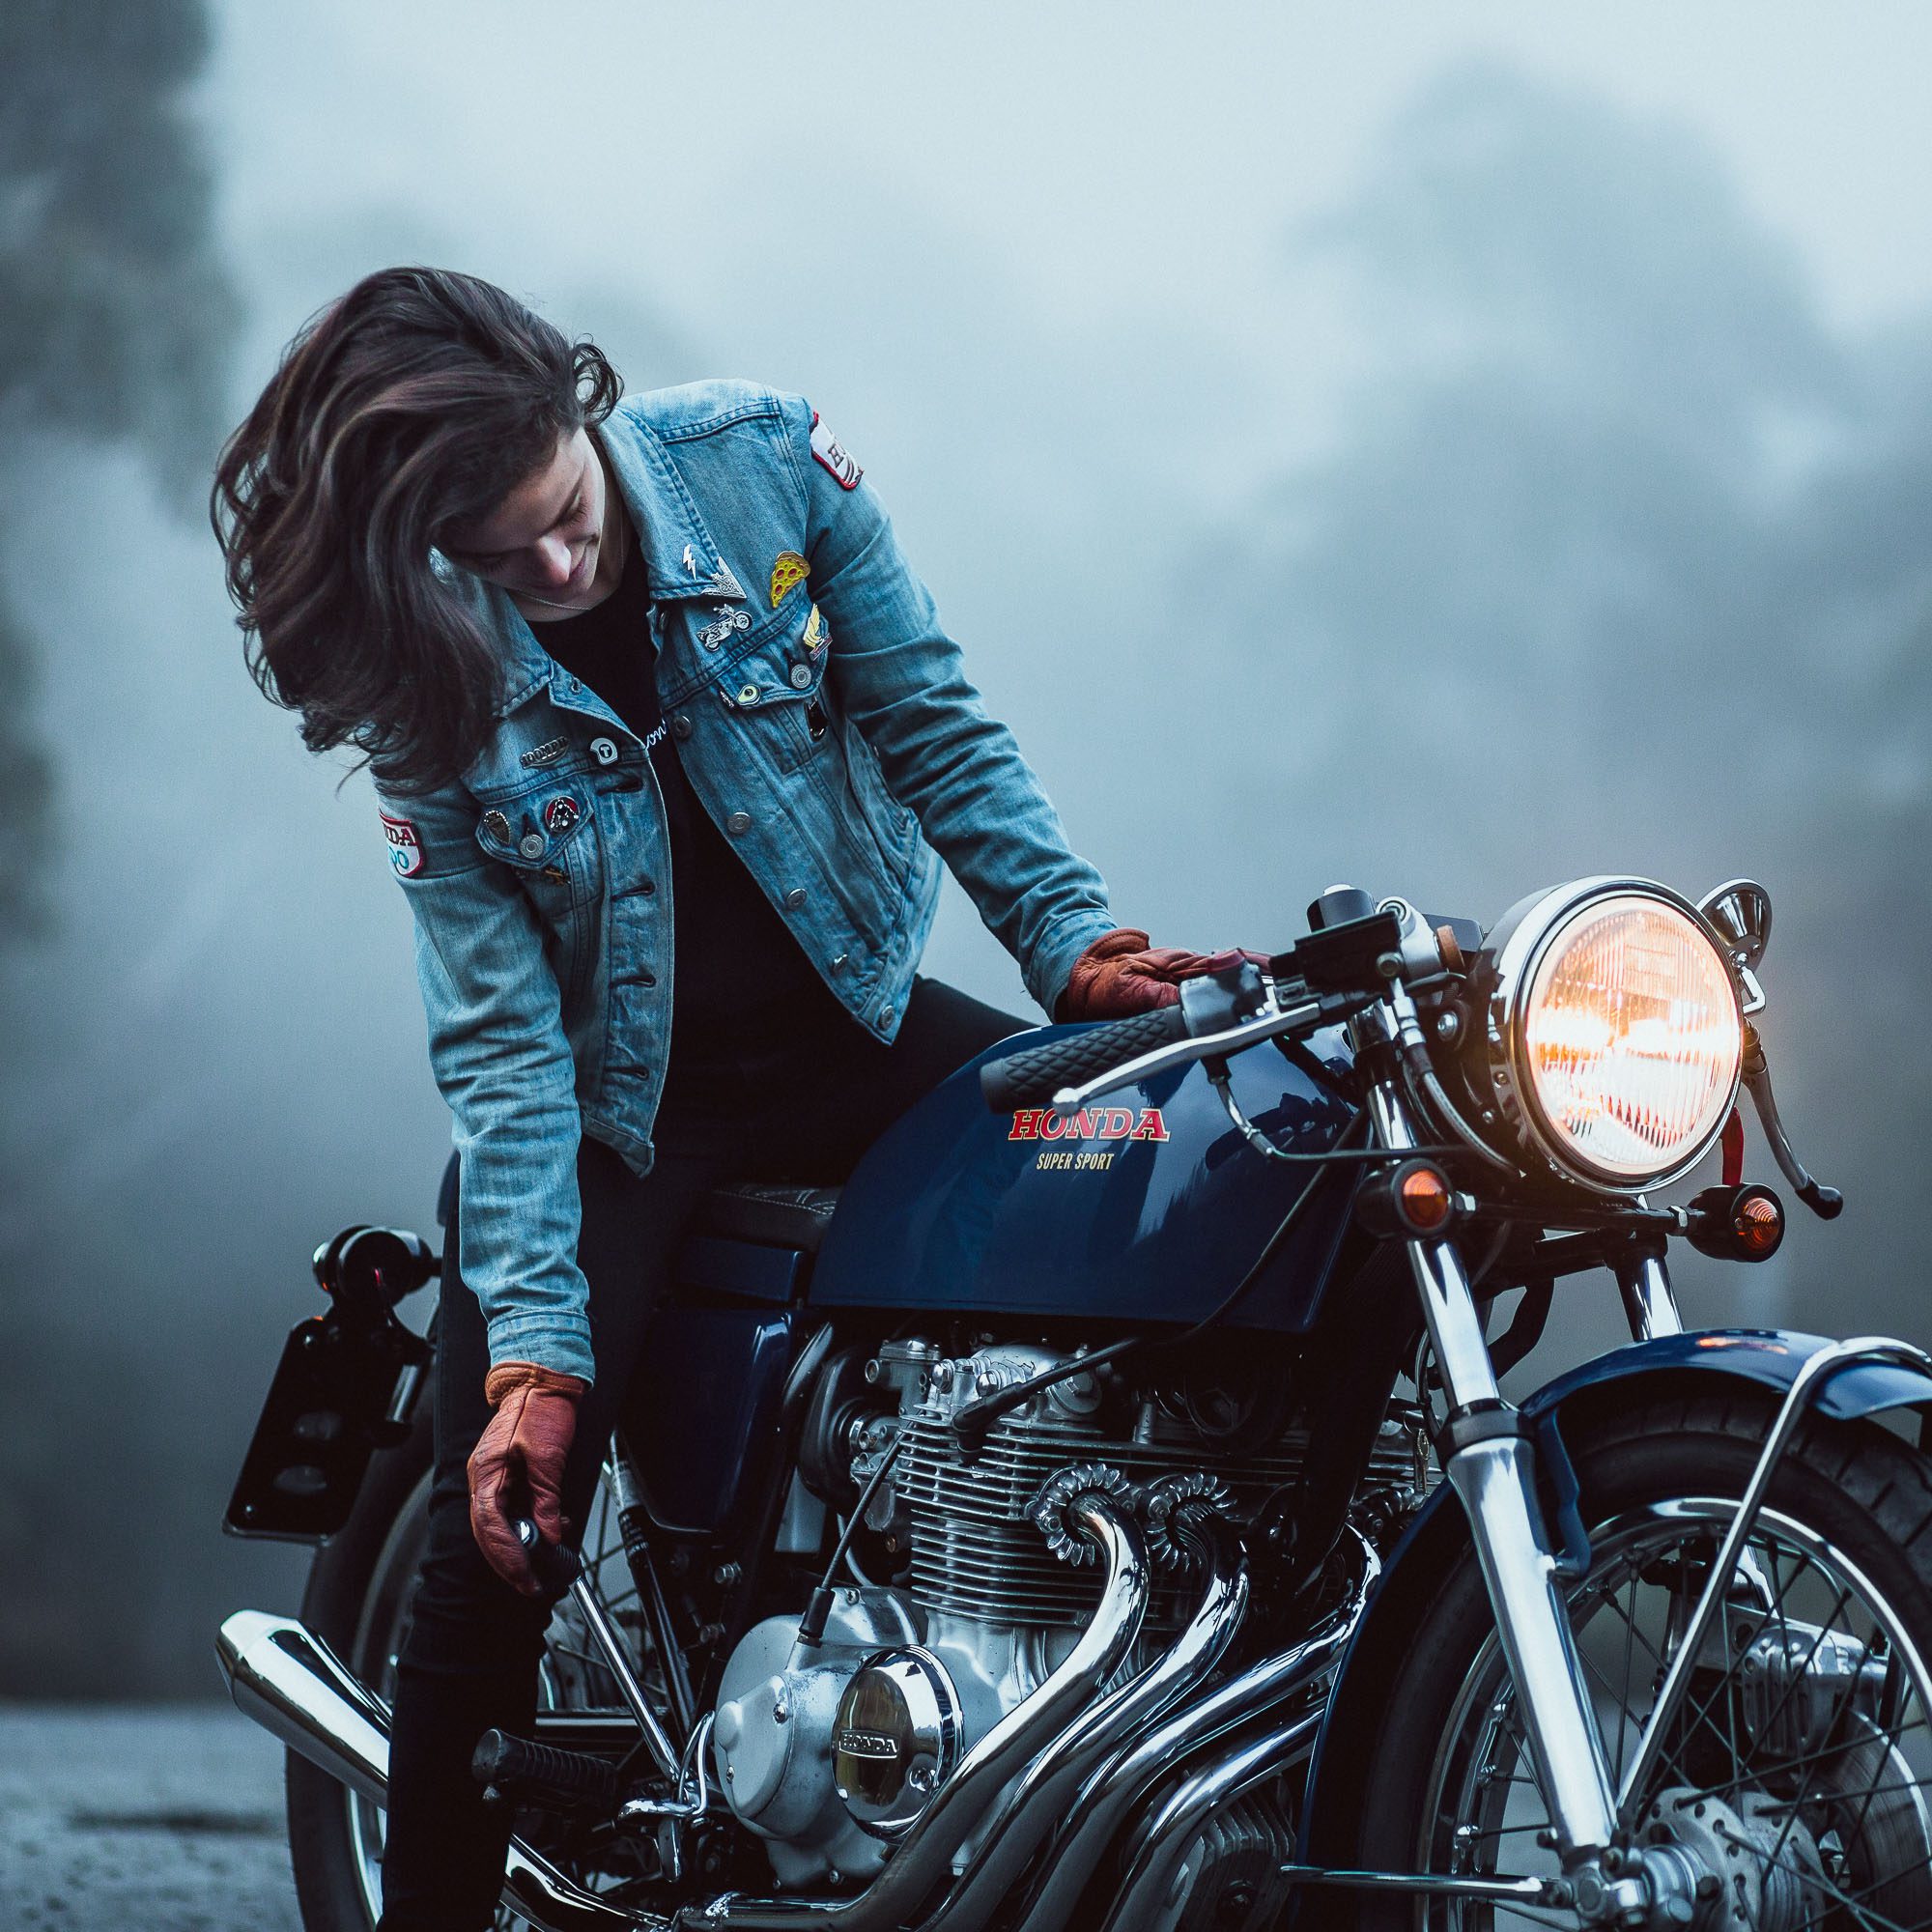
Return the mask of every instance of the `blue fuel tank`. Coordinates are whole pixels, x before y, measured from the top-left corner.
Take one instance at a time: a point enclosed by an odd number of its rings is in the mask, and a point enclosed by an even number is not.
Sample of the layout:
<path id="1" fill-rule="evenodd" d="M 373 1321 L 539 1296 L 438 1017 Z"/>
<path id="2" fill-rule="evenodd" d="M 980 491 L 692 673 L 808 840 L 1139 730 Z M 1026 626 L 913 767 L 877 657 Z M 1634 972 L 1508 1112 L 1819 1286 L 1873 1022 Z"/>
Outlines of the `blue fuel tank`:
<path id="1" fill-rule="evenodd" d="M 870 1148 L 843 1188 L 808 1288 L 810 1305 L 1081 1319 L 1128 1324 L 1194 1321 L 1210 1313 L 1250 1267 L 1297 1198 L 1330 1170 L 1272 1163 L 1242 1141 L 1199 1066 L 1171 1070 L 1070 1118 L 1042 1109 L 995 1116 L 981 1098 L 977 1070 L 982 1061 L 1085 1029 L 1062 1025 L 998 1043 L 921 1100 Z M 1274 1260 L 1230 1315 L 1230 1325 L 1299 1333 L 1311 1324 L 1349 1214 L 1354 1187 L 1334 1175 Z M 1234 1093 L 1250 1119 L 1283 1149 L 1303 1153 L 1330 1148 L 1353 1116 L 1349 1106 L 1266 1042 L 1230 1061 Z M 1347 1070 L 1346 1037 L 1331 1029 L 1309 1042 L 1317 1059 Z"/>

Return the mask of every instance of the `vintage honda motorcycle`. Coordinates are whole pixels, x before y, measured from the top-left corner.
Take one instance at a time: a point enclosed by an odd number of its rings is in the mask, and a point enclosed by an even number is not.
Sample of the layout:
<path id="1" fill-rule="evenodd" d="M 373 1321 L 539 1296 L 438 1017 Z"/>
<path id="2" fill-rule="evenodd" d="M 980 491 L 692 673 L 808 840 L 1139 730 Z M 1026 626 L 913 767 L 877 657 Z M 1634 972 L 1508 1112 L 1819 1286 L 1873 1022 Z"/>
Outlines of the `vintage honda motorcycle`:
<path id="1" fill-rule="evenodd" d="M 838 1189 L 725 1188 L 688 1242 L 578 1556 L 538 1546 L 556 1594 L 534 1735 L 485 1734 L 474 1773 L 517 1817 L 502 1915 L 540 1926 L 836 1932 L 1323 1927 L 1911 1928 L 1932 1925 L 1932 1358 L 1900 1341 L 1682 1327 L 1665 1266 L 1670 1240 L 1745 1263 L 1772 1256 L 1785 1229 L 1778 1197 L 1743 1179 L 1742 1088 L 1793 1191 L 1828 1219 L 1841 1204 L 1802 1167 L 1778 1122 L 1755 1024 L 1770 898 L 1735 880 L 1696 904 L 1641 878 L 1593 878 L 1528 896 L 1490 930 L 1335 887 L 1290 951 L 1185 984 L 1178 1008 L 1001 1042 L 902 1117 Z M 232 1530 L 320 1542 L 301 1620 L 241 1611 L 218 1642 L 237 1703 L 288 1744 L 290 1833 L 309 1932 L 367 1927 L 378 1905 L 390 1675 L 425 1520 L 424 1342 L 391 1312 L 438 1264 L 415 1236 L 352 1227 L 315 1258 L 328 1310 L 294 1330 L 229 1510 Z M 1497 1382 L 1538 1341 L 1557 1283 L 1601 1268 L 1617 1284 L 1634 1342 L 1509 1402 Z M 1675 1207 L 1652 1198 L 1720 1148 L 1723 1177 Z"/>

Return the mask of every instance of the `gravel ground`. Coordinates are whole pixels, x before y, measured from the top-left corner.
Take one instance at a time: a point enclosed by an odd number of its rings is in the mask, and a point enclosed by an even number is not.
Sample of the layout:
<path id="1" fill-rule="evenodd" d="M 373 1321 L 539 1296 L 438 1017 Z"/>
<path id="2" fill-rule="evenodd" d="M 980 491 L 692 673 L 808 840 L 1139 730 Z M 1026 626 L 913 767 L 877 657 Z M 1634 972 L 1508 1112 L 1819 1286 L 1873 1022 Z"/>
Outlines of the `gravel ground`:
<path id="1" fill-rule="evenodd" d="M 42 1932 L 299 1932 L 283 1832 L 280 1747 L 224 1704 L 154 1710 L 0 1705 L 0 1926 Z"/>

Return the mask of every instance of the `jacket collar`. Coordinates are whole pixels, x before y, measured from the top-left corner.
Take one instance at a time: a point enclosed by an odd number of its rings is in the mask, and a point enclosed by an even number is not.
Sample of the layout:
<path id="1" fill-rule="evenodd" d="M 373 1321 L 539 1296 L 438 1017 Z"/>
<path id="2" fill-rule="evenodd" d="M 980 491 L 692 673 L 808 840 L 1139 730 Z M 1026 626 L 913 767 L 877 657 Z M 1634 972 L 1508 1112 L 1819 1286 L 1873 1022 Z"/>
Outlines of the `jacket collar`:
<path id="1" fill-rule="evenodd" d="M 743 598 L 685 486 L 659 440 L 628 397 L 590 434 L 600 440 L 634 524 L 642 536 L 651 594 L 654 600 L 689 600 L 703 597 Z M 449 564 L 455 582 L 467 581 L 481 593 L 491 627 L 505 648 L 506 669 L 503 692 L 493 712 L 499 720 L 524 702 L 556 668 L 505 589 Z"/>

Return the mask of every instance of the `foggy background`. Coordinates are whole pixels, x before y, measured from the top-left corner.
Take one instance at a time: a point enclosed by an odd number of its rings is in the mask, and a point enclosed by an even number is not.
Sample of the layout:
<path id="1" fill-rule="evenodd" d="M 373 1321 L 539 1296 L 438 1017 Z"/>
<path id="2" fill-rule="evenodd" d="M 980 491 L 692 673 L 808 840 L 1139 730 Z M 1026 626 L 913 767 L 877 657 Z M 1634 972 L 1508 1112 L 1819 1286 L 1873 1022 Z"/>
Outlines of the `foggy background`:
<path id="1" fill-rule="evenodd" d="M 430 1227 L 449 1125 L 429 1075 L 408 926 L 366 781 L 310 756 L 247 678 L 202 505 L 215 450 L 303 318 L 373 267 L 417 259 L 483 273 L 604 344 L 632 387 L 741 374 L 810 396 L 879 488 L 995 712 L 1008 718 L 1127 922 L 1173 945 L 1286 945 L 1314 892 L 1340 878 L 1489 921 L 1530 889 L 1596 870 L 1637 870 L 1690 892 L 1749 872 L 1776 901 L 1764 1033 L 1801 1151 L 1850 1202 L 1832 1228 L 1800 1217 L 1778 1260 L 1754 1271 L 1679 1264 L 1690 1319 L 1931 1333 L 1914 1229 L 1927 1130 L 1928 849 L 1932 849 L 1932 15 L 1911 6 L 1316 7 L 796 7 L 13 0 L 0 15 L 0 1694 L 117 1699 L 213 1694 L 213 1629 L 231 1607 L 293 1605 L 304 1557 L 221 1538 L 217 1519 L 287 1327 L 315 1305 L 308 1252 L 351 1220 Z M 952 888 L 926 969 L 1018 1009 L 1018 975 Z M 1618 1339 L 1613 1293 L 1567 1286 L 1542 1365 Z"/>

